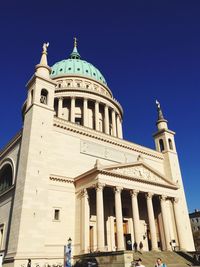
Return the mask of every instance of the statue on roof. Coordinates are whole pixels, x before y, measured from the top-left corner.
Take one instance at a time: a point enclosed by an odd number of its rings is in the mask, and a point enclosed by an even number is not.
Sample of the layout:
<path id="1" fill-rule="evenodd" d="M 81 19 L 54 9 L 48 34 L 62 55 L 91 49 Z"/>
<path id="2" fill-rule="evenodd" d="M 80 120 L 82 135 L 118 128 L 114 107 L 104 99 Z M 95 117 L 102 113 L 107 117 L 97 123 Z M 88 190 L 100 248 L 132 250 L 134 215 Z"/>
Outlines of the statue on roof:
<path id="1" fill-rule="evenodd" d="M 49 45 L 49 42 L 45 43 L 43 45 L 43 53 L 47 53 L 47 49 Z"/>

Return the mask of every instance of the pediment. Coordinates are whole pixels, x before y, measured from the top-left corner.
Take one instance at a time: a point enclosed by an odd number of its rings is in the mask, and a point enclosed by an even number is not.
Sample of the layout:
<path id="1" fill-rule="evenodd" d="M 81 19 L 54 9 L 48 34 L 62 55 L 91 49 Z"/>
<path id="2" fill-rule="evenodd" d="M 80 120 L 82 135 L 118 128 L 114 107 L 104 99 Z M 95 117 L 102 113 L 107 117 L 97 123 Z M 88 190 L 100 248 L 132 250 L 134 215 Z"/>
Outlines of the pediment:
<path id="1" fill-rule="evenodd" d="M 117 164 L 116 166 L 104 168 L 103 171 L 111 174 L 112 175 L 116 175 L 118 176 L 135 180 L 138 180 L 142 182 L 154 183 L 166 186 L 174 187 L 178 187 L 177 186 L 176 184 L 169 180 L 163 175 L 145 163 L 141 162 L 136 162 L 138 163 L 126 164 Z"/>

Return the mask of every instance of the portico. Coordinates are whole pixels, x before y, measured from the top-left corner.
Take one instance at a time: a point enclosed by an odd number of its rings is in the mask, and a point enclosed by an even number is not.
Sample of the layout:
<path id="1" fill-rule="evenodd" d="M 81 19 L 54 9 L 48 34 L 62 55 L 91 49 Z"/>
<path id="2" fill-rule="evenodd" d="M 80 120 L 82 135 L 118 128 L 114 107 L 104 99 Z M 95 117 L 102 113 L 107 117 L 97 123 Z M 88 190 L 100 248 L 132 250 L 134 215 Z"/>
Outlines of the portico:
<path id="1" fill-rule="evenodd" d="M 139 161 L 132 164 L 119 164 L 114 167 L 110 167 L 97 166 L 93 169 L 79 177 L 76 178 L 77 196 L 81 203 L 82 210 L 81 213 L 81 227 L 85 234 L 80 238 L 80 243 L 84 245 L 81 252 L 86 253 L 94 251 L 111 251 L 132 250 L 134 242 L 137 246 L 137 250 L 141 249 L 145 251 L 154 250 L 171 250 L 171 243 L 172 237 L 176 236 L 177 243 L 179 239 L 176 227 L 179 217 L 174 213 L 178 212 L 174 208 L 174 196 L 178 187 L 158 174 L 153 173 L 145 163 Z M 174 223 L 170 230 L 167 221 L 170 216 L 172 211 L 174 219 L 170 221 Z M 161 194 L 160 187 L 166 188 L 166 195 Z M 81 192 L 87 192 L 87 201 L 85 201 L 85 195 Z M 124 187 L 119 186 L 123 182 Z M 143 190 L 138 190 L 140 186 Z"/>

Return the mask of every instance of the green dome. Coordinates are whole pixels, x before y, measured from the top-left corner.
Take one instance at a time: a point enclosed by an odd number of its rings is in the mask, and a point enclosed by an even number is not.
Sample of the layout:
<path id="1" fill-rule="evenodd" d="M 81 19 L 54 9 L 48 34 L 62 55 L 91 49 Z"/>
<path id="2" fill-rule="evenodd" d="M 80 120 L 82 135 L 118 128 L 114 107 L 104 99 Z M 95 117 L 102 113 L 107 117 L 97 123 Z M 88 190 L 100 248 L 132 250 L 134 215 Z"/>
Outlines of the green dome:
<path id="1" fill-rule="evenodd" d="M 63 60 L 56 63 L 51 67 L 51 78 L 55 78 L 59 76 L 66 75 L 78 75 L 83 76 L 94 79 L 95 80 L 104 84 L 104 85 L 108 85 L 107 84 L 105 79 L 99 70 L 90 63 L 84 60 L 81 60 L 81 58 L 78 52 L 76 47 L 74 47 L 73 51 L 71 54 L 69 59 Z"/>

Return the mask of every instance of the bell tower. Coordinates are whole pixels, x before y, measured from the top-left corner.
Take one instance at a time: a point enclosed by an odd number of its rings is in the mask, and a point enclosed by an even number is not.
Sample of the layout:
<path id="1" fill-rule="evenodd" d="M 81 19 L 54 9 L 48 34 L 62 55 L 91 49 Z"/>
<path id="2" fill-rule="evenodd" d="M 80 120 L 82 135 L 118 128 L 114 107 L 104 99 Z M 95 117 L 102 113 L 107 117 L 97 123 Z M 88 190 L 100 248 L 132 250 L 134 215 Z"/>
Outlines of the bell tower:
<path id="1" fill-rule="evenodd" d="M 51 143 L 51 134 L 53 122 L 54 110 L 54 94 L 56 83 L 50 79 L 50 68 L 47 62 L 47 48 L 49 44 L 44 43 L 40 62 L 37 66 L 34 74 L 27 84 L 28 94 L 24 116 L 24 122 L 21 141 L 20 151 L 16 181 L 16 186 L 13 207 L 11 227 L 6 258 L 10 261 L 12 266 L 20 266 L 20 259 L 39 257 L 44 254 L 46 230 L 45 224 L 48 214 L 46 206 L 48 195 L 48 183 L 49 177 L 48 158 L 50 153 Z M 34 238 L 34 242 L 30 241 Z"/>
<path id="2" fill-rule="evenodd" d="M 176 203 L 174 203 L 174 207 L 177 210 L 182 221 L 184 221 L 184 227 L 181 223 L 177 226 L 177 230 L 182 234 L 179 234 L 179 238 L 178 242 L 179 242 L 180 249 L 185 250 L 194 251 L 194 242 L 192 236 L 191 228 L 189 219 L 188 210 L 185 197 L 184 189 L 181 172 L 179 162 L 178 155 L 176 149 L 175 141 L 174 137 L 176 133 L 168 129 L 168 121 L 164 118 L 163 113 L 161 109 L 160 103 L 156 100 L 158 118 L 156 123 L 157 127 L 157 132 L 153 135 L 155 142 L 156 150 L 162 153 L 164 158 L 163 162 L 165 175 L 167 179 L 171 180 L 176 184 L 178 188 L 176 192 Z"/>

